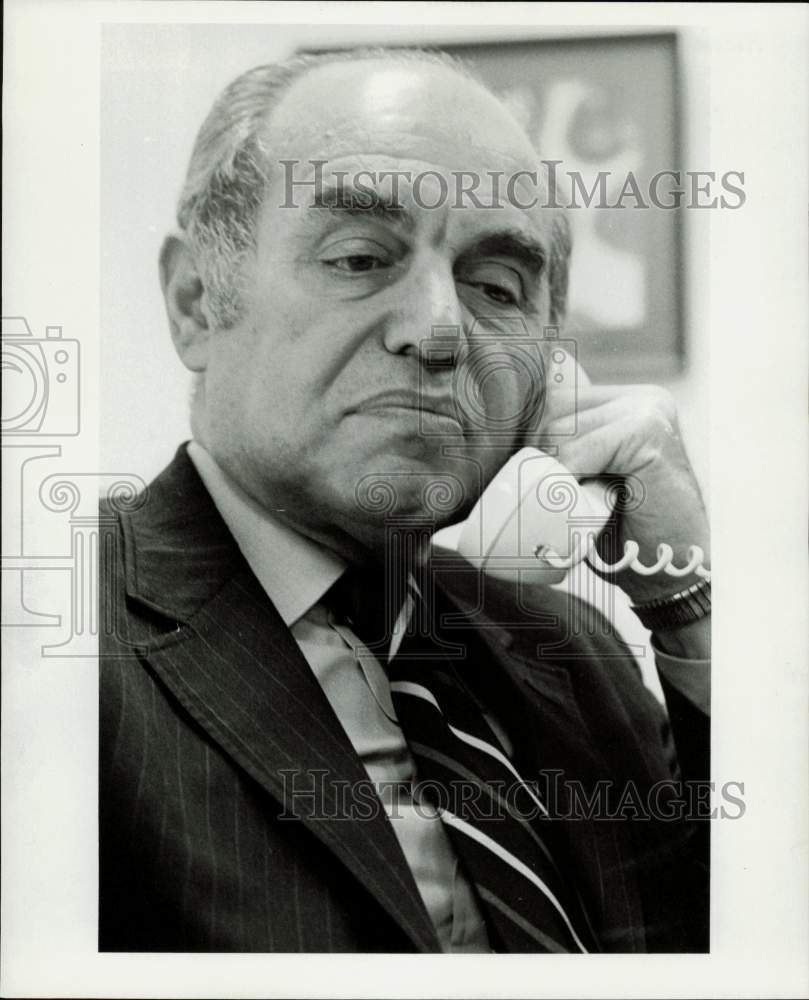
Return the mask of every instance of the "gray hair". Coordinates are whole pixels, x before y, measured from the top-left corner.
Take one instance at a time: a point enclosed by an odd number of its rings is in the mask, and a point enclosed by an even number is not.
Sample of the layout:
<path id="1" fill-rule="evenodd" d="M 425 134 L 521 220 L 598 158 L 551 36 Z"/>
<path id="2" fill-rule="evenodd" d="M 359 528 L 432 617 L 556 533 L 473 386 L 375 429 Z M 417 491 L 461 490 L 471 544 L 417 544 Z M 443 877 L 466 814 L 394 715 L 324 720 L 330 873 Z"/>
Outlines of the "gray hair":
<path id="1" fill-rule="evenodd" d="M 197 135 L 177 210 L 177 221 L 188 241 L 207 292 L 211 315 L 220 328 L 229 329 L 239 318 L 243 309 L 242 265 L 247 254 L 255 249 L 255 229 L 258 213 L 266 196 L 269 181 L 268 158 L 260 137 L 272 110 L 294 82 L 318 66 L 339 62 L 375 59 L 442 65 L 490 90 L 470 69 L 466 63 L 446 53 L 432 50 L 376 47 L 297 55 L 277 63 L 255 67 L 233 80 L 218 97 Z M 568 221 L 561 211 L 556 211 L 552 231 L 552 243 L 548 261 L 552 323 L 561 322 L 565 309 L 571 241 Z"/>

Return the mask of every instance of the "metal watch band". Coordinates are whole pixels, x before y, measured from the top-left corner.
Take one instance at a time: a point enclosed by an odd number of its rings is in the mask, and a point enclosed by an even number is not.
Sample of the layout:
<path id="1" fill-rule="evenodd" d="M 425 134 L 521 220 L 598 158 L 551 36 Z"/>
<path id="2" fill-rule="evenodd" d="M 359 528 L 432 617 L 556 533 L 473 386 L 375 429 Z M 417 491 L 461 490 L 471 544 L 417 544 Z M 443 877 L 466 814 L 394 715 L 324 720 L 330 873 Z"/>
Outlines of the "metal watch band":
<path id="1" fill-rule="evenodd" d="M 646 628 L 653 632 L 672 628 L 694 622 L 711 613 L 711 582 L 704 579 L 686 589 L 665 598 L 658 599 L 639 605 L 633 605 L 632 609 Z"/>

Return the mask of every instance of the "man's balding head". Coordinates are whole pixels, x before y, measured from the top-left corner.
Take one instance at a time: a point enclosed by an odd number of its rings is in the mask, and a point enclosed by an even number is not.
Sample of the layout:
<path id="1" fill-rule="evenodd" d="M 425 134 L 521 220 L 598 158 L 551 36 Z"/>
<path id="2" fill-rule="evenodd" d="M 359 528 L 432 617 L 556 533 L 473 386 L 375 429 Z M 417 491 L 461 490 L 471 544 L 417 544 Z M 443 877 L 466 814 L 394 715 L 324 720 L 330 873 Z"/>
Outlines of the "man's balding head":
<path id="1" fill-rule="evenodd" d="M 360 48 L 327 53 L 296 55 L 284 61 L 253 68 L 232 81 L 218 97 L 197 135 L 177 210 L 178 223 L 190 242 L 206 284 L 211 315 L 217 325 L 227 329 L 240 316 L 242 305 L 240 270 L 244 257 L 254 249 L 256 219 L 280 159 L 300 156 L 300 142 L 326 136 L 339 140 L 341 131 L 348 133 L 352 121 L 371 115 L 377 135 L 385 131 L 385 110 L 397 106 L 403 94 L 408 94 L 414 106 L 412 129 L 427 132 L 435 119 L 437 132 L 449 112 L 459 136 L 458 170 L 469 171 L 469 147 L 463 137 L 488 142 L 493 150 L 508 147 L 523 154 L 521 168 L 532 162 L 544 191 L 544 168 L 527 135 L 502 103 L 462 61 L 444 52 L 401 48 Z M 552 225 L 552 244 L 548 261 L 552 320 L 557 323 L 564 317 L 571 236 L 566 218 L 557 210 Z M 451 83 L 449 88 L 436 87 L 437 82 Z M 472 90 L 477 100 L 468 100 Z"/>

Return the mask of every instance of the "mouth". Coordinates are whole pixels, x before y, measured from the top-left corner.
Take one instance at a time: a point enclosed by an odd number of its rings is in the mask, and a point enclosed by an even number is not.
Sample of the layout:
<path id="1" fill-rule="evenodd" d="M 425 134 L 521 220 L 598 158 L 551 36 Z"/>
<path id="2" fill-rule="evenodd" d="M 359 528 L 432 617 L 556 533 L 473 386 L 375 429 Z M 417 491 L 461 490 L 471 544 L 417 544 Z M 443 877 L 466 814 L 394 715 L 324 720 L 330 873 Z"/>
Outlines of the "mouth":
<path id="1" fill-rule="evenodd" d="M 457 411 L 452 398 L 448 396 L 437 396 L 409 391 L 389 391 L 380 393 L 360 402 L 351 408 L 350 413 L 371 414 L 380 416 L 409 414 L 430 419 L 437 418 L 452 422 L 456 427 L 460 427 Z"/>

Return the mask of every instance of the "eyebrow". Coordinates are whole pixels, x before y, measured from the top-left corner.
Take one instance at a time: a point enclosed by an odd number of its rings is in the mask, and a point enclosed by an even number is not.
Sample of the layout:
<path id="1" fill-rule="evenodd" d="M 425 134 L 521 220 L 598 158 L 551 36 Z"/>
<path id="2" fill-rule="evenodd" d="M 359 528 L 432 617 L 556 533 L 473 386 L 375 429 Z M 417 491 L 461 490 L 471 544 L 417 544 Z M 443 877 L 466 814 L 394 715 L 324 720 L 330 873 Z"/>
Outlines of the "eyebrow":
<path id="1" fill-rule="evenodd" d="M 416 227 L 415 219 L 405 206 L 388 196 L 371 187 L 357 187 L 347 182 L 336 184 L 327 184 L 317 190 L 309 208 L 327 210 L 332 214 L 363 218 L 374 218 L 411 233 Z M 459 257 L 496 256 L 509 257 L 519 262 L 538 277 L 547 263 L 548 251 L 545 244 L 518 228 L 508 227 L 483 235 L 461 253 Z"/>
<path id="2" fill-rule="evenodd" d="M 478 256 L 502 256 L 515 259 L 537 275 L 541 273 L 546 263 L 548 254 L 544 244 L 521 230 L 505 229 L 485 235 L 463 252 L 461 257 Z"/>
<path id="3" fill-rule="evenodd" d="M 350 217 L 373 218 L 412 232 L 416 224 L 411 214 L 400 204 L 391 198 L 370 187 L 356 187 L 349 183 L 335 185 L 326 185 L 316 193 L 309 209 L 325 209 L 334 214 L 344 214 Z"/>

